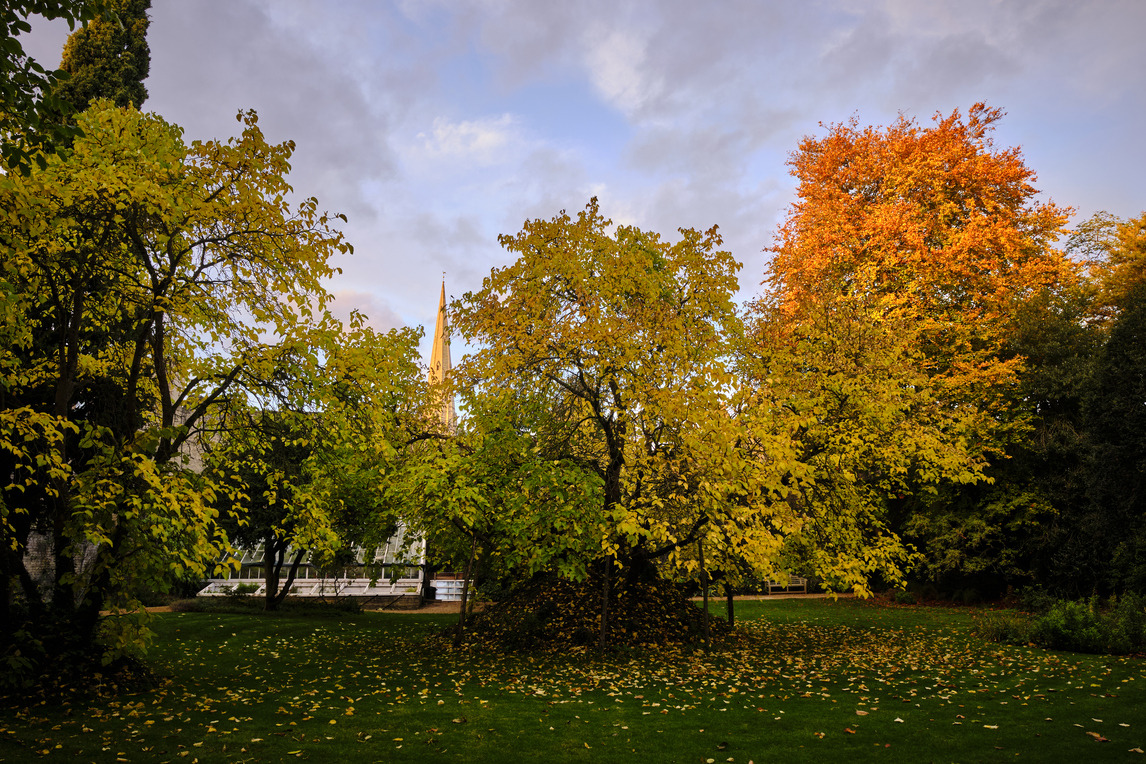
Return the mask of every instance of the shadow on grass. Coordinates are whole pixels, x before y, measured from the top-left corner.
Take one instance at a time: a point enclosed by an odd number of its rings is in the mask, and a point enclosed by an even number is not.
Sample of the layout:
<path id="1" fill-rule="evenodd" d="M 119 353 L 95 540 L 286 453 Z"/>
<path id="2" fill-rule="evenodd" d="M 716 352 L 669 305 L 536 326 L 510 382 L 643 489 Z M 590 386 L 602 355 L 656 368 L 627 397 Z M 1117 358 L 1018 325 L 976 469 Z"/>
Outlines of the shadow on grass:
<path id="1" fill-rule="evenodd" d="M 861 761 L 1100 761 L 1124 758 L 1146 741 L 1146 665 L 1134 658 L 1088 656 L 997 645 L 973 636 L 973 611 L 926 608 L 883 608 L 849 602 L 796 601 L 737 604 L 738 630 L 712 653 L 682 646 L 608 658 L 426 649 L 427 637 L 452 623 L 452 615 L 347 614 L 339 617 L 270 618 L 228 613 L 174 613 L 155 616 L 159 638 L 151 660 L 163 683 L 152 689 L 81 705 L 30 705 L 2 718 L 0 759 L 26 761 L 48 753 L 89 761 L 467 761 Z"/>

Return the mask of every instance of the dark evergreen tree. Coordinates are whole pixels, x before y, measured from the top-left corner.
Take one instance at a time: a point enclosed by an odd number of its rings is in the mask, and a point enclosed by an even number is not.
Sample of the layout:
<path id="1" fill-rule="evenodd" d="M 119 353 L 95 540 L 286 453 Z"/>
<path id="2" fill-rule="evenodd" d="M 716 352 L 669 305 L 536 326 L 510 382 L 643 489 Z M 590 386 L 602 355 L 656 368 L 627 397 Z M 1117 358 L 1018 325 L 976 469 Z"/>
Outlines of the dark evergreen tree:
<path id="1" fill-rule="evenodd" d="M 1092 450 L 1087 471 L 1087 491 L 1094 523 L 1080 530 L 1090 539 L 1109 550 L 1104 560 L 1109 566 L 1107 586 L 1114 589 L 1146 591 L 1146 283 L 1140 283 L 1130 291 L 1095 366 L 1093 383 L 1085 404 L 1086 427 Z"/>
<path id="2" fill-rule="evenodd" d="M 93 99 L 106 98 L 122 108 L 131 105 L 139 108 L 147 98 L 147 91 L 143 83 L 149 74 L 150 52 L 146 37 L 149 24 L 147 13 L 151 0 L 109 0 L 108 7 L 114 14 L 96 18 L 70 35 L 63 51 L 60 69 L 70 76 L 57 85 L 56 95 L 82 111 Z"/>

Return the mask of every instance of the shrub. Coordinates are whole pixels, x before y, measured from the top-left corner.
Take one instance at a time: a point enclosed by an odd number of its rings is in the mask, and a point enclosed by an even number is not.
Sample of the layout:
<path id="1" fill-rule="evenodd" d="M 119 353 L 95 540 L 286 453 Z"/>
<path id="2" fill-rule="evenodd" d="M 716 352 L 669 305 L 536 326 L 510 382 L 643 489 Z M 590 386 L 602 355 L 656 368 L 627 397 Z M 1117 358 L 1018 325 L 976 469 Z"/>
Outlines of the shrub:
<path id="1" fill-rule="evenodd" d="M 1132 593 L 1108 601 L 1105 608 L 1101 607 L 1097 596 L 1081 601 L 1053 600 L 1043 613 L 1032 616 L 1011 612 L 994 612 L 986 614 L 979 620 L 978 633 L 986 639 L 1015 644 L 1033 643 L 1045 648 L 1104 654 L 1125 654 L 1146 649 L 1146 598 Z"/>
<path id="2" fill-rule="evenodd" d="M 977 633 L 982 637 L 989 640 L 1002 643 L 1022 645 L 1029 644 L 1032 640 L 1032 625 L 1028 617 L 1024 614 L 1013 611 L 988 611 L 977 622 Z"/>
<path id="3" fill-rule="evenodd" d="M 917 602 L 915 595 L 908 591 L 904 590 L 898 590 L 894 592 L 893 599 L 896 604 L 909 605 L 915 605 Z"/>
<path id="4" fill-rule="evenodd" d="M 1045 589 L 1038 586 L 1029 586 L 1021 588 L 1018 592 L 1019 602 L 1022 610 L 1034 613 L 1046 613 L 1058 600 Z"/>
<path id="5" fill-rule="evenodd" d="M 1083 601 L 1060 600 L 1054 603 L 1048 611 L 1035 620 L 1033 632 L 1033 640 L 1041 646 L 1057 649 L 1096 653 L 1104 652 L 1104 642 L 1103 625 L 1098 611 L 1096 597 Z"/>

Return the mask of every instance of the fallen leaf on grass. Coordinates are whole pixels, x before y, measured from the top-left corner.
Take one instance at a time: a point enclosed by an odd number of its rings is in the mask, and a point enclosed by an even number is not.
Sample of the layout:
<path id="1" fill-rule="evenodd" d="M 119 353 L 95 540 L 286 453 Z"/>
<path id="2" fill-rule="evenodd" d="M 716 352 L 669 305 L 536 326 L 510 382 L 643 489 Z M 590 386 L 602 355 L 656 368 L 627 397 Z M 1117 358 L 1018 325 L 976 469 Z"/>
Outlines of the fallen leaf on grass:
<path id="1" fill-rule="evenodd" d="M 904 723 L 904 719 L 898 717 L 894 719 L 894 722 L 899 723 Z"/>
<path id="2" fill-rule="evenodd" d="M 867 711 L 860 710 L 856 710 L 856 712 L 855 712 L 857 716 L 864 716 L 869 715 Z"/>
<path id="3" fill-rule="evenodd" d="M 986 725 L 986 724 L 982 726 L 987 729 L 998 729 L 998 725 Z"/>
<path id="4" fill-rule="evenodd" d="M 1097 742 L 1109 742 L 1109 740 L 1098 733 L 1089 731 L 1085 733 L 1091 737 Z"/>
<path id="5" fill-rule="evenodd" d="M 856 731 L 846 727 L 844 731 L 845 733 L 850 734 L 856 734 Z"/>

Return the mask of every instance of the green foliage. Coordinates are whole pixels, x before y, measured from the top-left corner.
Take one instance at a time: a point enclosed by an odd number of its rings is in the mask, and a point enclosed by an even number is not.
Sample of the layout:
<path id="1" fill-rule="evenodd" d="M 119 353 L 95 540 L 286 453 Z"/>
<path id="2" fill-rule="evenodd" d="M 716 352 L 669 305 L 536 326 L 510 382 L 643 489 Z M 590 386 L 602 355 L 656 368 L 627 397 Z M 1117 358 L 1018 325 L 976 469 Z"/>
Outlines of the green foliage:
<path id="1" fill-rule="evenodd" d="M 496 525 L 499 552 L 529 572 L 555 567 L 568 578 L 584 579 L 593 561 L 611 557 L 623 568 L 663 560 L 674 575 L 693 575 L 697 562 L 685 552 L 701 537 L 728 535 L 752 564 L 765 568 L 778 544 L 770 529 L 788 510 L 769 496 L 773 471 L 736 446 L 739 437 L 726 345 L 740 330 L 732 301 L 738 265 L 720 246 L 717 231 L 681 230 L 679 242 L 669 244 L 657 234 L 622 225 L 613 231 L 593 199 L 579 215 L 529 221 L 518 235 L 501 237 L 502 245 L 519 257 L 512 265 L 493 271 L 479 292 L 465 295 L 452 311 L 456 329 L 482 347 L 458 369 L 459 390 L 473 392 L 466 406 L 473 418 L 472 452 L 487 464 L 485 476 L 472 469 L 449 484 L 464 497 L 454 511 L 484 513 Z M 468 516 L 456 518 L 466 529 L 476 527 Z M 460 453 L 459 466 L 470 458 Z"/>
<path id="2" fill-rule="evenodd" d="M 1146 650 L 1146 597 L 1132 593 L 1101 603 L 1096 595 L 1084 600 L 1055 600 L 1033 616 L 1013 611 L 990 612 L 979 619 L 979 632 L 987 639 L 1014 644 L 1032 643 L 1050 649 L 1102 654 L 1124 654 Z"/>
<path id="3" fill-rule="evenodd" d="M 363 325 L 325 327 L 312 333 L 319 355 L 285 354 L 278 358 L 257 398 L 231 400 L 212 417 L 211 439 L 203 443 L 204 475 L 216 485 L 215 503 L 231 541 L 249 549 L 263 544 L 267 610 L 276 608 L 290 591 L 296 565 L 306 553 L 319 566 L 328 565 L 353 546 L 385 543 L 399 517 L 397 502 L 406 498 L 398 486 L 406 469 L 407 446 L 426 426 L 425 408 L 429 393 L 416 362 L 418 333 L 407 329 L 378 334 Z"/>
<path id="4" fill-rule="evenodd" d="M 56 85 L 56 96 L 82 111 L 92 100 L 107 99 L 117 106 L 141 108 L 148 92 L 143 84 L 149 73 L 150 53 L 146 37 L 149 24 L 147 13 L 151 0 L 107 0 L 106 8 L 110 13 L 105 16 L 98 16 L 70 35 L 64 47 L 60 68 L 68 76 Z"/>
<path id="5" fill-rule="evenodd" d="M 1129 291 L 1095 365 L 1094 382 L 1085 401 L 1086 426 L 1092 449 L 1087 466 L 1087 488 L 1093 506 L 1102 510 L 1104 536 L 1115 543 L 1113 574 L 1123 586 L 1146 592 L 1146 477 L 1146 406 L 1142 406 L 1146 398 L 1146 283 Z"/>
<path id="6" fill-rule="evenodd" d="M 105 0 L 10 0 L 0 5 L 0 133 L 6 137 L 0 146 L 0 158 L 5 166 L 20 173 L 27 173 L 32 166 L 45 167 L 49 156 L 61 145 L 70 145 L 80 130 L 66 118 L 75 107 L 57 96 L 54 89 L 60 80 L 60 72 L 50 71 L 25 53 L 19 35 L 32 29 L 26 18 L 32 15 L 41 15 L 50 19 L 65 19 L 73 30 L 77 22 L 86 22 L 96 18 L 105 11 Z"/>
<path id="7" fill-rule="evenodd" d="M 996 611 L 992 610 L 984 613 L 977 620 L 976 631 L 983 639 L 1007 644 L 1020 645 L 1027 645 L 1033 638 L 1033 625 L 1027 615 L 1015 611 L 1003 610 Z"/>
<path id="8" fill-rule="evenodd" d="M 0 182 L 1 238 L 6 255 L 0 263 L 0 308 L 6 319 L 0 350 L 0 473 L 13 476 L 0 491 L 0 593 L 0 633 L 6 650 L 10 636 L 26 626 L 52 655 L 57 639 L 42 629 L 63 629 L 83 652 L 101 638 L 108 655 L 129 655 L 142 630 L 98 630 L 99 609 L 134 610 L 141 592 L 163 590 L 188 577 L 202 578 L 223 545 L 212 503 L 216 486 L 187 466 L 194 456 L 190 444 L 223 401 L 245 389 L 261 388 L 279 358 L 303 348 L 316 355 L 316 323 L 331 333 L 322 281 L 333 273 L 330 256 L 350 250 L 312 199 L 295 206 L 284 202 L 290 145 L 267 145 L 252 114 L 240 115 L 244 133 L 231 141 L 184 144 L 179 129 L 157 117 L 99 102 L 78 117 L 83 133 L 66 157 L 48 156 L 43 170 L 6 174 Z M 36 538 L 47 539 L 46 582 L 40 587 L 24 553 Z M 18 604 L 27 620 L 10 618 Z"/>

